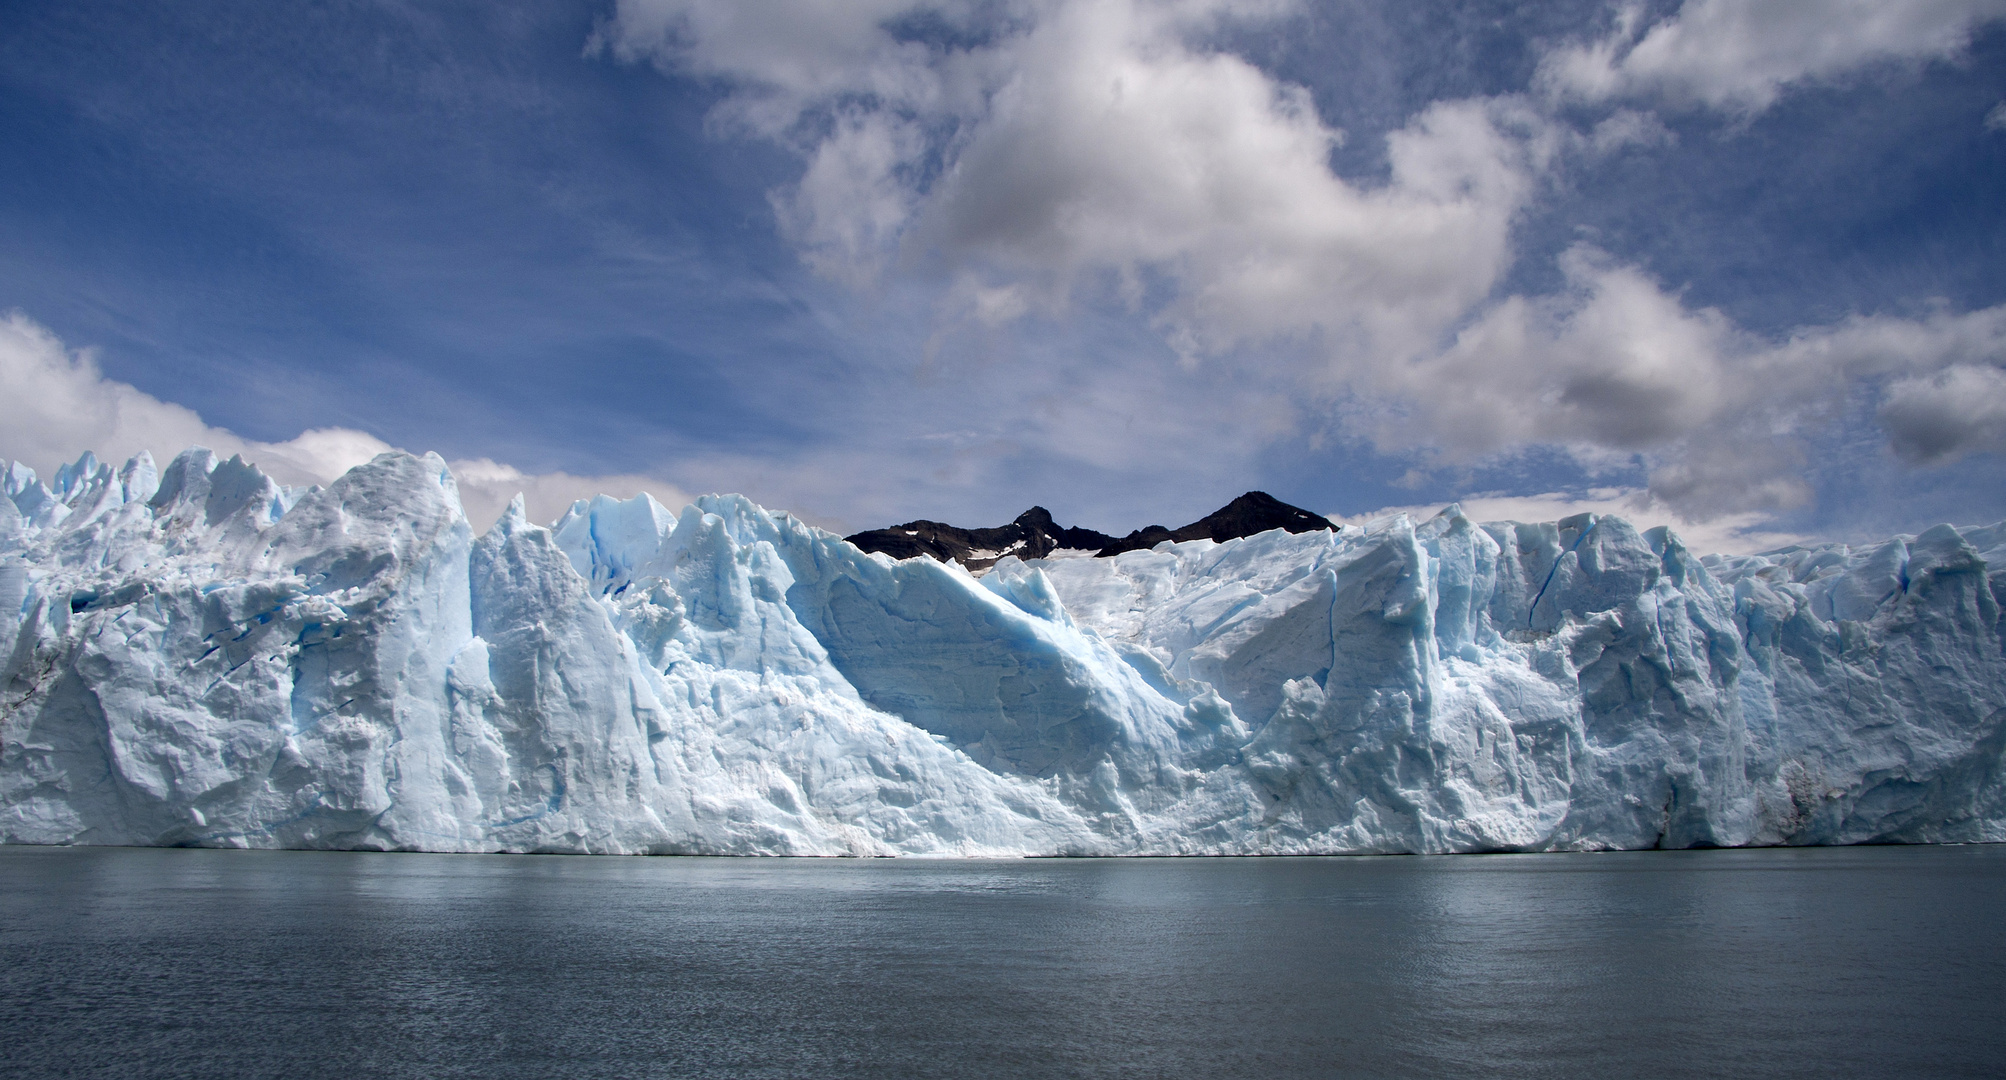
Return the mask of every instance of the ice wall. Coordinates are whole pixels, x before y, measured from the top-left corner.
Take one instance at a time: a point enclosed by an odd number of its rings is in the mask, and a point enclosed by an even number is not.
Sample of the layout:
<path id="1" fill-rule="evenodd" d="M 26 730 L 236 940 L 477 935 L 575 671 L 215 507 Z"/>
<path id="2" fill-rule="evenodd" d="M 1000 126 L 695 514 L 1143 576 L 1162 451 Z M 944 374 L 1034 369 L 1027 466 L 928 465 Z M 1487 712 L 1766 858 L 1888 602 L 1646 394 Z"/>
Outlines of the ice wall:
<path id="1" fill-rule="evenodd" d="M 1743 558 L 1691 556 L 1672 535 L 1589 514 L 1549 524 L 1473 523 L 1454 508 L 1422 524 L 1395 516 L 1362 530 L 1169 544 L 1108 559 L 1003 560 L 980 580 L 952 564 L 880 557 L 737 496 L 707 497 L 675 514 L 647 497 L 579 503 L 549 530 L 525 521 L 519 504 L 475 538 L 441 459 L 389 453 L 322 489 L 282 489 L 250 464 L 191 449 L 160 471 L 145 454 L 116 469 L 87 455 L 46 484 L 17 463 L 0 475 L 0 839 L 8 842 L 537 851 L 978 855 L 1529 850 L 2006 839 L 2005 527 L 1932 530 L 1855 550 L 1838 544 Z"/>

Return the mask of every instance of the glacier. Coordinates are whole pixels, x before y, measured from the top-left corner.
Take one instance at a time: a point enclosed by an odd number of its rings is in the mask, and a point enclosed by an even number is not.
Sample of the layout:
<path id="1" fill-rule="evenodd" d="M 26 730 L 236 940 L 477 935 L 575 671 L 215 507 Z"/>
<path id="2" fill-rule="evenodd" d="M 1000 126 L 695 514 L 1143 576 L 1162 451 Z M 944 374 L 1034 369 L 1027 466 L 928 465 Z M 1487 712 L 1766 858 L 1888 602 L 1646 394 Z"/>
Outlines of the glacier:
<path id="1" fill-rule="evenodd" d="M 161 469 L 144 453 L 116 468 L 87 454 L 45 483 L 17 462 L 0 475 L 0 842 L 529 852 L 987 856 L 1463 852 L 2006 840 L 2006 523 L 1740 557 L 1691 554 L 1673 533 L 1589 513 L 1549 523 L 1473 522 L 1455 506 L 1424 522 L 1396 514 L 1359 529 L 1170 542 L 1109 557 L 1003 558 L 979 578 L 957 564 L 877 555 L 739 496 L 707 496 L 676 512 L 647 497 L 581 501 L 548 529 L 527 520 L 521 501 L 476 536 L 441 458 L 389 452 L 322 487 L 286 488 L 243 460 L 192 448 Z"/>

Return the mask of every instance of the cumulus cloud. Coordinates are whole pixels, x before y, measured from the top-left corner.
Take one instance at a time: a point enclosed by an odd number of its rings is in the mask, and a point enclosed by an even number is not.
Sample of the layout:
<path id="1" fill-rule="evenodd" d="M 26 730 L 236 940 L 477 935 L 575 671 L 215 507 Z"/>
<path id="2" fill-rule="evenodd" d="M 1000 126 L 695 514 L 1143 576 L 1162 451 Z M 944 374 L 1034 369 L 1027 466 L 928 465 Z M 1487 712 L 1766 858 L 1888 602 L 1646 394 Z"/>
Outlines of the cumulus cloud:
<path id="1" fill-rule="evenodd" d="M 8 389 L 0 398 L 0 432 L 5 432 L 5 453 L 45 472 L 90 450 L 109 460 L 121 460 L 143 450 L 170 455 L 188 446 L 201 444 L 224 455 L 256 456 L 269 474 L 286 484 L 320 483 L 392 447 L 364 432 L 335 428 L 310 430 L 285 443 L 260 443 L 208 425 L 193 410 L 157 399 L 127 384 L 104 378 L 89 351 L 71 351 L 51 332 L 17 311 L 0 320 L 0 384 Z"/>
<path id="2" fill-rule="evenodd" d="M 894 250 L 918 199 L 902 175 L 924 148 L 915 125 L 879 114 L 852 111 L 836 118 L 832 132 L 811 152 L 804 177 L 789 189 L 770 194 L 782 230 L 801 246 L 806 261 L 823 276 L 865 287 L 877 279 Z"/>
<path id="3" fill-rule="evenodd" d="M 1693 513 L 1803 504 L 1810 495 L 1794 472 L 1804 463 L 1802 436 L 1829 426 L 1857 393 L 1880 399 L 1879 415 L 1894 454 L 1908 465 L 1938 464 L 1967 454 L 2000 449 L 1999 368 L 2006 365 L 2006 304 L 1961 314 L 1941 310 L 1924 317 L 1856 316 L 1828 326 L 1801 328 L 1779 343 L 1739 340 L 1724 369 L 1729 375 L 1723 408 L 1687 436 L 1682 459 L 1662 468 L 1651 478 L 1654 492 Z M 1962 392 L 1971 396 L 1950 406 L 1943 399 Z"/>
<path id="4" fill-rule="evenodd" d="M 259 442 L 210 425 L 189 408 L 159 400 L 130 385 L 105 377 L 88 351 L 72 351 L 48 329 L 18 311 L 0 320 L 0 439 L 0 456 L 26 463 L 45 477 L 89 450 L 104 460 L 120 461 L 145 450 L 162 462 L 181 450 L 199 444 L 223 456 L 241 455 L 283 484 L 325 484 L 393 446 L 364 432 L 342 428 L 313 429 L 285 442 Z M 496 519 L 516 492 L 525 492 L 531 514 L 549 521 L 576 499 L 603 493 L 631 495 L 644 490 L 675 507 L 688 500 L 674 485 L 640 476 L 581 477 L 560 473 L 530 475 L 486 459 L 451 461 L 469 517 L 479 528 Z"/>
<path id="5" fill-rule="evenodd" d="M 1490 291 L 1510 262 L 1509 224 L 1529 199 L 1560 134 L 1537 113 L 1508 99 L 1438 102 L 1388 137 L 1390 176 L 1384 184 L 1354 185 L 1330 170 L 1330 150 L 1344 136 L 1321 121 L 1305 88 L 1282 83 L 1242 58 L 1201 44 L 1225 20 L 1275 18 L 1286 5 L 1094 0 L 993 5 L 922 2 L 830 5 L 808 0 L 752 18 L 723 0 L 624 0 L 600 38 L 617 53 L 734 85 L 721 114 L 800 149 L 808 165 L 800 181 L 773 195 L 782 225 L 816 268 L 838 279 L 868 278 L 894 259 L 960 276 L 958 296 L 992 301 L 974 314 L 1062 310 L 1079 287 L 1109 282 L 1133 305 L 1156 283 L 1168 284 L 1168 299 L 1149 310 L 1188 355 L 1218 353 L 1248 341 L 1313 334 L 1355 343 L 1374 355 L 1416 350 Z M 901 35 L 900 27 L 933 28 L 933 37 Z"/>
<path id="6" fill-rule="evenodd" d="M 1505 297 L 1476 318 L 1440 354 L 1393 368 L 1378 384 L 1403 407 L 1384 411 L 1374 430 L 1383 445 L 1435 446 L 1452 461 L 1528 444 L 1579 445 L 1641 452 L 1651 468 L 1651 495 L 1691 519 L 1803 506 L 1812 496 L 1803 477 L 1805 439 L 1834 422 L 1854 393 L 1885 387 L 1880 417 L 1896 455 L 1909 464 L 1930 464 L 1999 447 L 1999 367 L 2006 364 L 2006 305 L 1961 314 L 1939 311 L 1925 317 L 1870 316 L 1798 330 L 1778 341 L 1747 334 L 1713 309 L 1693 310 L 1647 275 L 1584 246 L 1561 259 L 1570 287 L 1549 297 Z"/>
<path id="7" fill-rule="evenodd" d="M 1229 402 L 1235 431 L 1220 438 L 1242 462 L 1319 412 L 1382 447 L 1464 462 L 1530 444 L 1624 453 L 1644 461 L 1656 503 L 1694 522 L 1804 505 L 1805 438 L 1840 414 L 1850 395 L 1886 388 L 1880 417 L 1901 460 L 1925 464 L 1992 447 L 1994 420 L 1974 390 L 2006 357 L 2006 307 L 1953 316 L 1857 318 L 1767 341 L 1745 332 L 1717 311 L 1692 308 L 1642 269 L 1583 246 L 1561 257 L 1566 286 L 1547 296 L 1498 295 L 1515 257 L 1512 228 L 1569 159 L 1675 141 L 1653 114 L 1613 108 L 1583 131 L 1555 117 L 1551 95 L 1436 100 L 1385 136 L 1387 171 L 1369 182 L 1337 175 L 1331 151 L 1347 137 L 1320 117 L 1308 93 L 1216 44 L 1224 25 L 1290 18 L 1292 5 L 1185 0 L 759 0 L 620 0 L 597 46 L 726 87 L 716 121 L 798 150 L 804 174 L 771 195 L 782 230 L 823 275 L 874 288 L 897 274 L 939 281 L 941 311 L 980 328 L 1111 302 L 1147 317 L 1189 372 L 1224 360 L 1240 385 L 1184 383 L 1199 399 L 1102 387 L 1099 401 L 1149 402 L 1157 443 L 1114 423 L 1060 380 L 1040 376 L 1022 426 L 1098 466 L 1194 441 L 1178 428 Z M 1758 4 L 1695 0 L 1655 22 L 1629 7 L 1608 37 L 1552 51 L 1537 79 L 1549 93 L 1600 103 L 1650 93 L 1749 114 L 1799 82 L 1832 79 L 1877 62 L 1954 56 L 1980 24 L 2006 13 L 2006 0 L 1859 0 Z M 1153 381 L 1148 373 L 1103 362 L 1076 383 Z"/>
<path id="8" fill-rule="evenodd" d="M 1928 376 L 1901 378 L 1890 386 L 1879 416 L 1890 435 L 1892 447 L 1906 462 L 1926 464 L 1949 460 L 1974 452 L 2006 450 L 2006 372 L 1997 367 L 1958 364 Z"/>
<path id="9" fill-rule="evenodd" d="M 1428 437 L 1445 439 L 1451 450 L 1486 451 L 1514 444 L 1586 442 L 1614 448 L 1643 449 L 1661 446 L 1702 424 L 1720 408 L 1725 392 L 1724 356 L 1735 330 L 1716 311 L 1691 311 L 1636 268 L 1614 264 L 1593 249 L 1577 246 L 1561 259 L 1571 290 L 1541 298 L 1510 297 L 1492 307 L 1457 335 L 1450 347 L 1423 362 L 1397 369 L 1398 382 L 1390 388 L 1413 398 Z"/>
<path id="10" fill-rule="evenodd" d="M 1832 80 L 1877 63 L 1947 58 L 1964 50 L 1978 25 L 2006 16 L 2006 0 L 1790 0 L 1786 2 L 1749 2 L 1745 0 L 1687 0 L 1673 16 L 1647 23 L 1640 5 L 1624 6 L 1611 33 L 1599 39 L 1556 50 L 1545 59 L 1539 79 L 1552 92 L 1591 101 L 1651 94 L 1731 112 L 1752 113 L 1768 108 L 1790 84 Z"/>

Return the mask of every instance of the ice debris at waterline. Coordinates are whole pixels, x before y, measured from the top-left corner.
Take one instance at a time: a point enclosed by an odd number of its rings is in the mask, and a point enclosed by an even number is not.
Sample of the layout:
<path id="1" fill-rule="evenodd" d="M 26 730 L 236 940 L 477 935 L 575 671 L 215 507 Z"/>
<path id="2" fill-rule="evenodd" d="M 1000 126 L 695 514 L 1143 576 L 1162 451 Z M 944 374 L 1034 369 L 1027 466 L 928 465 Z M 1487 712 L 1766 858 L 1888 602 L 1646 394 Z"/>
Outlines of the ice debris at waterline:
<path id="1" fill-rule="evenodd" d="M 1395 516 L 1364 529 L 1169 543 L 1104 559 L 1002 560 L 983 578 L 927 557 L 895 562 L 736 496 L 709 496 L 674 515 L 650 498 L 580 502 L 550 530 L 526 522 L 519 500 L 485 535 L 474 537 L 442 459 L 388 453 L 321 489 L 283 489 L 251 465 L 193 449 L 159 472 L 145 454 L 115 469 L 88 455 L 44 485 L 17 463 L 0 503 L 0 838 L 9 842 L 510 851 L 952 855 L 1479 851 L 2006 839 L 2006 669 L 1999 598 L 2006 593 L 2006 524 L 1740 558 L 1692 557 L 1670 533 L 1586 514 L 1549 524 L 1473 523 L 1453 508 L 1421 524 Z"/>

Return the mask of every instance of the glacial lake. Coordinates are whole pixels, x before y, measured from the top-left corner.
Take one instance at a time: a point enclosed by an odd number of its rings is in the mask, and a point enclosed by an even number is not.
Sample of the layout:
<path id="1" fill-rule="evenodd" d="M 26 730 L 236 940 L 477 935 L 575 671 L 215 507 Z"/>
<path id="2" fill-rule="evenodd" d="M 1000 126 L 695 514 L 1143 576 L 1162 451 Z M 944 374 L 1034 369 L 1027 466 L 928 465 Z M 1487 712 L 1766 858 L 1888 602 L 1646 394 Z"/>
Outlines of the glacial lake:
<path id="1" fill-rule="evenodd" d="M 17 1077 L 1047 1077 L 1679 1077 L 1980 1076 L 2006 1072 L 2006 847 L 1879 848 L 1610 854 L 1294 859 L 895 861 L 488 856 L 120 849 L 0 849 L 0 1070 Z"/>

